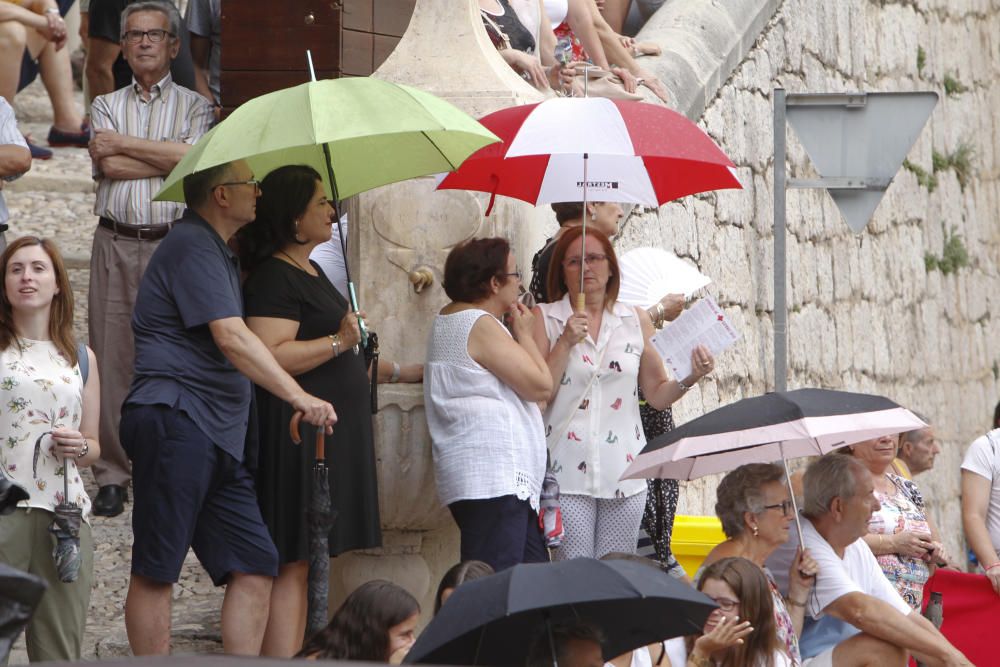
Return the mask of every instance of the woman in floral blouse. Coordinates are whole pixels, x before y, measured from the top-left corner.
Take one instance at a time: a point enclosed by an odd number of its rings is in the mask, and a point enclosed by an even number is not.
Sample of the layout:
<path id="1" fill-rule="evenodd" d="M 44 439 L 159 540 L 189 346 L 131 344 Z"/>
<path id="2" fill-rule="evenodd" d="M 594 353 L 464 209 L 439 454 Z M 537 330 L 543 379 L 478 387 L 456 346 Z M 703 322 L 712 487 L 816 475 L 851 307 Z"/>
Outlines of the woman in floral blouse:
<path id="1" fill-rule="evenodd" d="M 25 633 L 29 661 L 79 660 L 93 573 L 93 542 L 88 522 L 90 503 L 78 470 L 98 460 L 100 451 L 98 440 L 99 382 L 94 354 L 86 347 L 88 374 L 86 382 L 81 374 L 77 344 L 72 333 L 73 299 L 68 276 L 58 250 L 50 240 L 22 236 L 7 247 L 0 260 L 5 285 L 0 298 L 0 434 L 0 470 L 9 479 L 24 488 L 31 496 L 12 514 L 0 520 L 0 561 L 45 579 L 49 586 Z M 81 508 L 84 521 L 80 529 L 81 565 L 78 579 L 69 583 L 60 582 L 53 558 L 54 539 L 49 530 L 56 506 L 64 502 L 64 475 L 69 475 L 69 501 Z"/>
<path id="2" fill-rule="evenodd" d="M 564 231 L 553 252 L 548 275 L 548 295 L 556 301 L 538 306 L 533 335 L 547 362 L 554 384 L 544 416 L 551 466 L 559 482 L 565 536 L 554 558 L 599 557 L 614 551 L 634 553 L 646 496 L 646 480 L 618 480 L 626 467 L 646 444 L 640 419 L 637 386 L 642 388 L 649 404 L 658 410 L 669 406 L 712 369 L 714 361 L 706 348 L 699 346 L 692 352 L 692 374 L 682 380 L 669 380 L 661 358 L 649 341 L 654 329 L 648 312 L 616 302 L 621 274 L 608 236 L 589 228 L 584 249 L 581 226 Z M 577 310 L 581 271 L 584 279 L 584 310 Z"/>

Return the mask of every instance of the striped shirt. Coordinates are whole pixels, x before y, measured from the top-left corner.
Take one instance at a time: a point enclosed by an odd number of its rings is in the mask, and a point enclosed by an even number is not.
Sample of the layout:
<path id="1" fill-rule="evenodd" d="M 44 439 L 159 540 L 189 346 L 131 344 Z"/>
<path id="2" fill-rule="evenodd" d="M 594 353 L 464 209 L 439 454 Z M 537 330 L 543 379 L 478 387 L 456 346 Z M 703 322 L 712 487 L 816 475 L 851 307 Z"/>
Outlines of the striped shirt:
<path id="1" fill-rule="evenodd" d="M 28 149 L 27 143 L 18 129 L 14 112 L 12 108 L 4 98 L 0 96 L 0 145 L 16 145 Z M 4 176 L 0 175 L 0 224 L 8 222 L 9 214 L 2 192 L 4 181 L 13 181 L 22 174 L 11 174 Z"/>
<path id="2" fill-rule="evenodd" d="M 169 73 L 151 88 L 149 101 L 142 98 L 140 85 L 134 80 L 131 85 L 94 99 L 91 114 L 93 128 L 111 129 L 118 133 L 155 141 L 181 142 L 193 144 L 210 128 L 213 121 L 213 111 L 208 101 L 198 93 L 173 83 Z M 153 198 L 163 184 L 164 176 L 121 180 L 105 178 L 95 163 L 94 178 L 98 182 L 94 212 L 97 216 L 132 225 L 156 225 L 165 224 L 181 217 L 185 207 L 183 203 L 171 202 L 152 202 Z"/>

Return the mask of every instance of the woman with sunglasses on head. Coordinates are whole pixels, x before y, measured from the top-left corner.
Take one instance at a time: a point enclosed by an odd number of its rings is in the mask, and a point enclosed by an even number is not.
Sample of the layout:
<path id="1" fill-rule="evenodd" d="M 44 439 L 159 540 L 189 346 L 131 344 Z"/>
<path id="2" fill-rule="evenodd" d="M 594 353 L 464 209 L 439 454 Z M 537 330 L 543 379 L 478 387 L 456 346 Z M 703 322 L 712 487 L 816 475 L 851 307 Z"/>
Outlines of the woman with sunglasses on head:
<path id="1" fill-rule="evenodd" d="M 670 405 L 713 368 L 714 359 L 702 345 L 692 350 L 692 374 L 681 380 L 668 379 L 661 357 L 649 341 L 654 326 L 647 312 L 617 302 L 620 277 L 618 262 L 607 235 L 588 228 L 585 246 L 582 227 L 574 227 L 563 232 L 553 251 L 548 276 L 548 292 L 555 302 L 537 306 L 534 337 L 545 358 L 553 383 L 545 414 L 546 433 L 552 469 L 558 479 L 565 537 L 554 553 L 555 558 L 598 557 L 613 551 L 634 553 L 646 498 L 646 480 L 618 481 L 626 466 L 646 444 L 639 413 L 637 387 L 641 387 L 649 404 L 660 410 Z"/>
<path id="2" fill-rule="evenodd" d="M 768 582 L 759 567 L 745 558 L 724 558 L 705 568 L 697 588 L 719 605 L 709 616 L 701 634 L 683 639 L 673 639 L 666 642 L 666 652 L 671 667 L 790 667 L 796 663 L 788 655 L 776 632 L 775 619 Z"/>
<path id="3" fill-rule="evenodd" d="M 0 518 L 0 562 L 43 578 L 49 585 L 25 630 L 28 661 L 80 661 L 93 577 L 93 540 L 90 524 L 91 505 L 79 469 L 93 464 L 101 454 L 97 438 L 100 407 L 100 385 L 94 354 L 85 346 L 77 343 L 73 334 L 73 293 L 60 253 L 50 240 L 27 236 L 10 243 L 0 260 L 5 285 L 0 297 L 0 424 L 5 442 L 0 450 L 0 475 L 26 490 L 29 496 L 11 514 Z M 78 541 L 80 568 L 74 581 L 62 581 L 54 559 L 51 526 L 62 504 L 71 504 L 81 511 Z"/>
<path id="4" fill-rule="evenodd" d="M 699 581 L 703 580 L 708 567 L 721 559 L 737 557 L 746 559 L 756 565 L 762 572 L 773 599 L 772 605 L 778 637 L 782 642 L 793 665 L 802 663 L 797 638 L 802 631 L 806 600 L 815 582 L 817 566 L 807 551 L 797 553 L 789 571 L 789 592 L 787 598 L 783 598 L 773 576 L 763 563 L 779 547 L 788 541 L 794 517 L 791 499 L 785 479 L 784 468 L 778 464 L 744 464 L 728 473 L 717 487 L 717 501 L 715 509 L 727 539 L 711 550 L 704 560 L 703 569 L 694 577 Z"/>
<path id="5" fill-rule="evenodd" d="M 440 501 L 448 507 L 461 533 L 460 560 L 482 560 L 497 572 L 522 562 L 548 561 L 538 522 L 539 497 L 545 470 L 545 448 L 541 415 L 536 402 L 545 399 L 551 391 L 551 377 L 532 335 L 533 313 L 517 301 L 521 288 L 521 276 L 509 243 L 503 238 L 470 239 L 455 246 L 445 261 L 443 287 L 451 301 L 434 318 L 425 361 L 424 392 L 427 423 L 431 439 L 436 484 Z M 500 321 L 505 315 L 510 319 L 509 331 Z"/>

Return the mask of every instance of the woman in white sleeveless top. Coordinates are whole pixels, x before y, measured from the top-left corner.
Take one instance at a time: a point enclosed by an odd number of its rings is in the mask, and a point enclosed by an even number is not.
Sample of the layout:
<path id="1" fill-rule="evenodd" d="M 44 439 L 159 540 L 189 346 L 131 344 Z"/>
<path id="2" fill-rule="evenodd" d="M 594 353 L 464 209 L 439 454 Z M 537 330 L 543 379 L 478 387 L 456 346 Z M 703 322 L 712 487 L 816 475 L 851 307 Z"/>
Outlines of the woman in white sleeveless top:
<path id="1" fill-rule="evenodd" d="M 692 352 L 693 374 L 681 381 L 668 379 L 661 357 L 649 342 L 654 327 L 647 311 L 616 302 L 621 273 L 609 237 L 590 228 L 587 232 L 585 257 L 581 226 L 565 231 L 553 251 L 548 273 L 548 294 L 555 302 L 537 305 L 534 338 L 546 359 L 554 385 L 544 417 L 551 464 L 560 486 L 564 537 L 554 556 L 558 560 L 580 557 L 598 558 L 610 552 L 634 553 L 646 496 L 646 480 L 619 481 L 621 473 L 646 444 L 640 418 L 637 387 L 641 387 L 649 405 L 662 411 L 711 370 L 714 362 L 707 349 L 700 346 Z M 584 273 L 584 312 L 576 312 L 581 269 Z"/>
<path id="2" fill-rule="evenodd" d="M 521 289 L 519 272 L 508 242 L 502 238 L 476 239 L 459 244 L 450 252 L 444 267 L 444 288 L 451 301 L 435 318 L 428 346 L 424 382 L 426 416 L 432 442 L 435 473 L 439 497 L 451 512 L 461 532 L 461 561 L 482 560 L 498 571 L 518 563 L 548 561 L 538 524 L 537 512 L 546 456 L 541 414 L 535 402 L 547 398 L 552 389 L 550 373 L 532 335 L 533 315 L 517 301 Z M 500 322 L 505 313 L 511 318 L 511 332 Z"/>
<path id="3" fill-rule="evenodd" d="M 0 260 L 4 281 L 0 310 L 0 431 L 4 440 L 0 450 L 1 473 L 30 494 L 13 513 L 0 519 L 0 562 L 43 578 L 49 585 L 25 633 L 29 661 L 77 661 L 80 657 L 93 573 L 93 542 L 89 523 L 90 501 L 78 471 L 99 459 L 100 449 L 97 439 L 100 402 L 98 371 L 92 351 L 78 346 L 73 336 L 73 300 L 68 274 L 53 242 L 24 236 L 11 243 Z M 65 502 L 78 506 L 84 519 L 79 531 L 81 566 L 75 582 L 60 582 L 53 555 L 54 540 L 49 530 L 57 506 Z M 89 369 L 85 381 L 80 370 L 85 363 Z M 85 351 L 88 360 L 77 360 L 79 350 Z M 68 498 L 64 491 L 64 481 L 68 475 Z"/>

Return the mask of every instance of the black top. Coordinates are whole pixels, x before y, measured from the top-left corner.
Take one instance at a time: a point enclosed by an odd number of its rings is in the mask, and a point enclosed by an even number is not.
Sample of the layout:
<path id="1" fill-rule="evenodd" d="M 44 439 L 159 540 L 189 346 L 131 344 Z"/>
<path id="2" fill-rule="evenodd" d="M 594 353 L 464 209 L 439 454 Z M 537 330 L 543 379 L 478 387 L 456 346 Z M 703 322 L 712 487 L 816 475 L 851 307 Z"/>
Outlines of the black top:
<path id="1" fill-rule="evenodd" d="M 529 290 L 536 303 L 549 303 L 547 287 L 548 273 L 551 260 L 555 245 L 555 236 L 546 240 L 545 245 L 534 256 L 532 260 L 532 269 L 533 273 L 531 281 L 529 285 Z"/>
<path id="2" fill-rule="evenodd" d="M 238 460 L 242 460 L 251 398 L 251 382 L 234 367 L 217 346 L 208 326 L 211 321 L 243 316 L 243 309 L 238 260 L 220 236 L 201 216 L 188 209 L 154 251 L 140 283 L 132 318 L 135 347 L 134 377 L 125 404 L 161 404 L 176 407 L 187 413 L 209 439 Z"/>
<path id="3" fill-rule="evenodd" d="M 106 40 L 120 46 L 121 40 L 121 13 L 127 6 L 138 0 L 91 0 L 89 8 L 89 20 L 88 37 Z M 181 42 L 177 57 L 171 62 L 171 73 L 174 82 L 191 90 L 196 90 L 193 61 L 191 57 L 189 31 L 182 20 L 179 38 Z M 112 67 L 115 90 L 119 89 L 130 84 L 134 75 L 120 52 Z"/>
<path id="4" fill-rule="evenodd" d="M 534 53 L 536 45 L 534 37 L 521 22 L 509 4 L 507 0 L 496 0 L 503 9 L 503 14 L 499 16 L 481 9 L 484 16 L 483 20 L 489 33 L 490 29 L 486 15 L 498 26 L 507 38 L 512 48 L 529 53 Z M 546 20 L 544 15 L 541 20 Z"/>
<path id="5" fill-rule="evenodd" d="M 306 392 L 332 403 L 339 419 L 325 442 L 329 469 L 331 504 L 337 515 L 329 537 L 330 556 L 354 549 L 375 547 L 381 544 L 377 481 L 370 399 L 370 386 L 363 355 L 347 351 L 294 378 Z M 292 444 L 287 430 L 292 407 L 258 386 L 256 390 L 260 440 L 260 460 L 255 480 L 259 504 L 283 564 L 308 558 L 308 530 L 306 518 L 314 458 L 314 431 L 303 426 L 301 446 Z M 273 256 L 264 260 L 247 279 L 244 289 L 248 317 L 269 317 L 299 322 L 295 340 L 315 340 L 336 332 L 349 307 L 345 299 L 313 262 L 319 275 L 314 276 Z"/>

